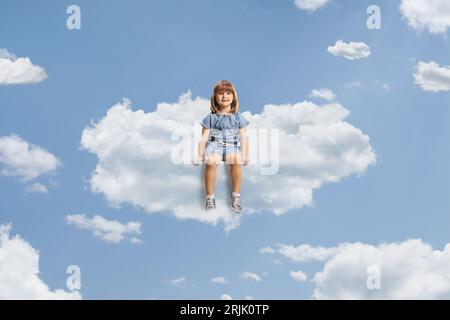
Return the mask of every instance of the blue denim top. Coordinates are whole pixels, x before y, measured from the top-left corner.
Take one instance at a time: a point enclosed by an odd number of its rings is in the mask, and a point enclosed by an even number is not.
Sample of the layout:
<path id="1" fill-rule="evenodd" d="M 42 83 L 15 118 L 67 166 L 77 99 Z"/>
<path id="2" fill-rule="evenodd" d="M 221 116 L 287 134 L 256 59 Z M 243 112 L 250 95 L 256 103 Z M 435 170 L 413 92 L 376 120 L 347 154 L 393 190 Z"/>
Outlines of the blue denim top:
<path id="1" fill-rule="evenodd" d="M 240 113 L 219 115 L 221 114 L 210 113 L 202 120 L 201 125 L 205 128 L 210 129 L 209 138 L 214 137 L 214 141 L 232 143 L 238 139 L 239 128 L 240 129 L 248 125 L 250 123 Z"/>

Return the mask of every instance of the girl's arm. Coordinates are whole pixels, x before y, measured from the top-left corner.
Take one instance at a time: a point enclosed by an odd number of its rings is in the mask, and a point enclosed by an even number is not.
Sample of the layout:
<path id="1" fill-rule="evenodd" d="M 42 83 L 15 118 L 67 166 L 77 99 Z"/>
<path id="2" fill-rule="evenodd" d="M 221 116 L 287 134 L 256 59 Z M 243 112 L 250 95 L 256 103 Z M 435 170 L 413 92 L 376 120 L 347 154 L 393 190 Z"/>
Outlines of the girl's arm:
<path id="1" fill-rule="evenodd" d="M 206 143 L 208 139 L 209 135 L 209 129 L 203 127 L 202 130 L 201 136 L 198 147 L 198 161 L 201 162 L 205 160 L 204 156 L 206 147 Z M 196 164 L 198 164 L 197 162 Z"/>
<path id="2" fill-rule="evenodd" d="M 249 163 L 249 145 L 248 140 L 247 127 L 242 127 L 244 128 L 239 129 L 240 142 L 241 146 L 241 153 L 243 164 L 246 165 Z"/>

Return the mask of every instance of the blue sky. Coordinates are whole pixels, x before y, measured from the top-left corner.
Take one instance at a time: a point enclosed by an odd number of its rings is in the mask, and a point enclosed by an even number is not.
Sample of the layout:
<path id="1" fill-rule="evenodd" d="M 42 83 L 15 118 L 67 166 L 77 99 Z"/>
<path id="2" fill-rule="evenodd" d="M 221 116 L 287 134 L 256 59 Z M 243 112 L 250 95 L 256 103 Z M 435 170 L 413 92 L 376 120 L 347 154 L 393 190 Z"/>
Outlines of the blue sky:
<path id="1" fill-rule="evenodd" d="M 322 263 L 299 264 L 259 253 L 259 248 L 284 244 L 334 247 L 344 242 L 374 245 L 420 239 L 441 251 L 449 241 L 450 215 L 450 138 L 449 90 L 433 92 L 423 90 L 413 79 L 417 63 L 434 61 L 442 67 L 450 65 L 448 31 L 437 33 L 412 29 L 399 9 L 400 1 L 364 1 L 334 0 L 314 12 L 298 9 L 293 0 L 169 1 L 98 1 L 3 1 L 0 13 L 0 46 L 19 57 L 29 57 L 33 63 L 44 68 L 48 78 L 36 84 L 0 85 L 0 137 L 16 134 L 29 143 L 41 146 L 59 158 L 62 164 L 52 176 L 44 175 L 36 180 L 48 185 L 48 193 L 27 192 L 27 184 L 16 177 L 0 176 L 0 224 L 12 223 L 11 235 L 18 234 L 39 252 L 39 277 L 52 289 L 65 288 L 67 265 L 80 265 L 82 280 L 81 296 L 85 299 L 216 299 L 226 293 L 239 300 L 249 295 L 256 299 L 309 299 L 315 286 L 312 282 L 297 283 L 288 275 L 291 270 L 303 270 L 310 278 L 321 269 Z M 327 88 L 333 91 L 338 102 L 351 113 L 345 120 L 368 136 L 377 159 L 360 177 L 352 174 L 335 183 L 326 183 L 313 191 L 314 207 L 295 208 L 279 216 L 267 212 L 243 217 L 239 227 L 227 234 L 221 225 L 214 226 L 194 220 L 181 220 L 166 214 L 148 214 L 126 202 L 118 209 L 111 206 L 104 195 L 90 191 L 89 179 L 98 162 L 96 155 L 80 149 L 82 132 L 92 119 L 99 122 L 111 107 L 126 97 L 132 101 L 131 109 L 154 112 L 158 103 L 175 103 L 182 94 L 191 89 L 192 97 L 209 98 L 214 82 L 227 78 L 237 86 L 241 112 L 261 113 L 266 104 L 281 105 L 311 100 L 320 105 L 323 101 L 308 97 L 312 89 Z M 89 217 L 98 214 L 110 220 L 142 222 L 141 245 L 126 241 L 111 245 L 65 222 L 65 216 L 81 213 Z M 352 60 L 330 54 L 326 49 L 340 39 L 366 43 L 372 54 L 367 58 Z M 381 10 L 382 30 L 369 30 L 366 26 L 367 6 L 377 4 Z M 67 30 L 66 9 L 71 3 L 81 7 L 81 30 Z M 263 279 L 259 282 L 238 279 L 243 271 L 255 272 Z M 224 276 L 229 284 L 210 283 L 210 278 Z M 181 288 L 169 282 L 183 276 L 187 280 Z M 359 82 L 360 86 L 348 87 L 351 82 Z"/>

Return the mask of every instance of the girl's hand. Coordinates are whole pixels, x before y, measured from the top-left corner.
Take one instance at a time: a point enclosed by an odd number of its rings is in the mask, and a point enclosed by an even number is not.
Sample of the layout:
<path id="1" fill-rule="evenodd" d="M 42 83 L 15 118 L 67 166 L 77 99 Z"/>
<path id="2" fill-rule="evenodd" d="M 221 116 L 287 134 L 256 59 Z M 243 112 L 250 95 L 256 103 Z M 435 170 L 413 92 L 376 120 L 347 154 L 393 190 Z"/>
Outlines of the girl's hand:
<path id="1" fill-rule="evenodd" d="M 248 155 L 242 155 L 242 161 L 243 165 L 246 165 L 244 166 L 248 165 L 249 161 L 249 159 Z"/>
<path id="2" fill-rule="evenodd" d="M 200 155 L 197 160 L 195 160 L 194 159 L 193 164 L 197 166 L 198 165 L 203 162 L 204 162 L 205 158 L 204 155 Z"/>

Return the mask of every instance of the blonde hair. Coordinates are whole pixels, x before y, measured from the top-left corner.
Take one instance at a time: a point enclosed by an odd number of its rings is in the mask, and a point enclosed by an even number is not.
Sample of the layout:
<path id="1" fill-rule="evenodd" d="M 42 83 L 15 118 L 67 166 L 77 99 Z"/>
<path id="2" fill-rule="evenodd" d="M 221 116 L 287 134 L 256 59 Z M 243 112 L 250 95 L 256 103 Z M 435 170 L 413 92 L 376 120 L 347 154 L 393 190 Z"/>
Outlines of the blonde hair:
<path id="1" fill-rule="evenodd" d="M 211 105 L 210 107 L 211 113 L 215 113 L 220 110 L 220 108 L 217 102 L 216 103 L 215 95 L 220 92 L 231 92 L 233 95 L 233 100 L 231 105 L 231 109 L 233 113 L 237 113 L 238 111 L 239 105 L 238 96 L 235 87 L 230 81 L 226 80 L 219 80 L 214 86 L 213 90 L 213 94 L 211 97 Z"/>

